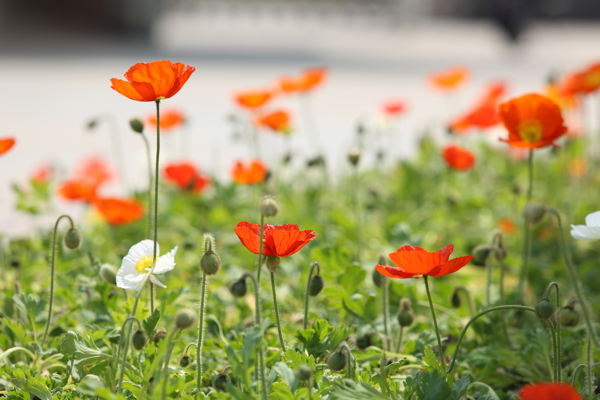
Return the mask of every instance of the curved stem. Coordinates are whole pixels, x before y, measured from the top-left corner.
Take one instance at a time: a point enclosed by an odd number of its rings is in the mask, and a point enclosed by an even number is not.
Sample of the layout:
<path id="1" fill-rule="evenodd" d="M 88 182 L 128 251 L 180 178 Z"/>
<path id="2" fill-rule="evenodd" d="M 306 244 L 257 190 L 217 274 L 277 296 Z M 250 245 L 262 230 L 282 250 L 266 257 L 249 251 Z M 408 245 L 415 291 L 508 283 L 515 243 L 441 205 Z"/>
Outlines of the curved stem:
<path id="1" fill-rule="evenodd" d="M 579 364 L 573 371 L 571 383 L 574 388 L 577 382 L 577 377 L 579 370 L 586 367 L 588 365 L 586 364 Z"/>
<path id="2" fill-rule="evenodd" d="M 441 367 L 445 372 L 446 368 L 444 358 L 444 353 L 438 326 L 432 301 L 428 281 L 428 275 L 423 276 L 427 294 L 430 307 L 435 330 L 438 343 L 439 354 Z"/>
<path id="3" fill-rule="evenodd" d="M 197 347 L 196 343 L 192 342 L 188 344 L 184 349 L 184 356 L 188 355 L 188 352 L 189 348 L 193 346 L 197 348 Z"/>
<path id="4" fill-rule="evenodd" d="M 555 356 L 555 362 L 557 366 L 556 377 L 557 382 L 562 382 L 562 362 L 561 339 L 561 328 L 559 323 L 556 323 L 556 340 L 554 358 Z M 551 289 L 554 288 L 556 292 L 555 316 L 557 321 L 558 316 L 558 312 L 560 305 L 560 292 L 558 283 L 553 281 L 554 282 L 549 283 L 546 290 L 544 298 L 549 299 Z"/>
<path id="5" fill-rule="evenodd" d="M 253 282 L 255 290 L 255 306 L 256 310 L 255 321 L 255 325 L 259 330 L 260 334 L 259 347 L 259 374 L 262 388 L 261 393 L 261 397 L 263 400 L 267 400 L 267 388 L 265 376 L 265 369 L 263 353 L 262 337 L 263 335 L 262 328 L 260 324 L 261 318 L 260 300 L 258 295 L 259 291 L 259 285 L 257 279 L 253 275 L 249 273 L 244 273 L 241 278 L 244 279 L 249 278 Z M 262 249 L 262 240 L 261 242 L 261 251 Z"/>
<path id="6" fill-rule="evenodd" d="M 308 279 L 306 292 L 305 297 L 305 307 L 304 314 L 303 329 L 306 330 L 308 325 L 308 312 L 309 296 L 310 286 L 313 274 L 315 267 L 317 268 L 317 276 L 320 275 L 320 264 L 316 261 L 312 263 L 309 274 Z"/>
<path id="7" fill-rule="evenodd" d="M 275 313 L 278 332 L 279 339 L 281 348 L 283 353 L 285 353 L 286 349 L 282 333 L 279 311 L 277 300 L 275 284 L 275 280 L 274 273 L 270 272 L 272 291 L 273 296 L 274 308 Z"/>
<path id="8" fill-rule="evenodd" d="M 52 313 L 54 292 L 55 261 L 56 253 L 56 239 L 58 227 L 59 222 L 64 218 L 67 218 L 70 224 L 71 230 L 75 226 L 71 217 L 65 214 L 58 217 L 55 224 L 53 232 L 51 255 L 51 274 L 50 293 L 48 314 L 44 334 L 42 340 L 41 346 L 43 347 L 46 341 L 50 326 Z M 31 320 L 32 326 L 36 323 Z M 35 331 L 35 327 L 33 327 L 34 333 Z"/>
<path id="9" fill-rule="evenodd" d="M 351 350 L 347 343 L 345 341 L 341 343 L 339 347 L 344 350 L 346 354 L 346 358 L 347 378 L 350 379 L 354 380 L 354 377 L 352 363 L 352 355 Z"/>
<path id="10" fill-rule="evenodd" d="M 206 291 L 208 276 L 203 272 L 203 276 L 201 286 L 200 310 L 199 315 L 198 341 L 196 346 L 197 378 L 197 386 L 196 397 L 197 399 L 201 389 L 202 381 L 202 352 L 204 336 L 204 317 L 205 311 Z"/>
<path id="11" fill-rule="evenodd" d="M 469 315 L 472 319 L 475 313 L 475 309 L 473 303 L 470 293 L 470 292 L 465 286 L 461 285 L 455 287 L 454 292 L 457 293 L 460 291 L 462 291 L 466 297 L 469 310 Z"/>

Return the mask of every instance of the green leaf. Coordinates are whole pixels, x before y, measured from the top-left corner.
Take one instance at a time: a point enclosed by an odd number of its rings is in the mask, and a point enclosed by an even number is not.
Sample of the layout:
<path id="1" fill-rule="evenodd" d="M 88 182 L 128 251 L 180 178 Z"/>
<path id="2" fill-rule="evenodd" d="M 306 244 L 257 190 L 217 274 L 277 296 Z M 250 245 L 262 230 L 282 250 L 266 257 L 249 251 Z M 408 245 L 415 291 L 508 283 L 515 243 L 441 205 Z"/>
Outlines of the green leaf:
<path id="1" fill-rule="evenodd" d="M 6 327 L 13 335 L 15 340 L 21 344 L 22 346 L 26 346 L 30 342 L 30 338 L 26 333 L 25 329 L 21 323 L 12 320 L 7 318 L 2 318 L 2 322 Z"/>
<path id="2" fill-rule="evenodd" d="M 333 400 L 387 400 L 387 397 L 382 394 L 366 383 L 360 383 L 345 379 L 340 382 L 336 382 L 335 386 L 330 398 Z"/>
<path id="3" fill-rule="evenodd" d="M 293 370 L 284 363 L 278 362 L 272 367 L 272 371 L 275 371 L 285 382 L 291 391 L 292 393 L 296 391 L 297 387 L 298 381 Z"/>
<path id="4" fill-rule="evenodd" d="M 433 372 L 423 371 L 419 372 L 421 378 L 420 383 L 416 390 L 419 400 L 431 400 L 450 399 L 451 391 L 444 375 L 437 370 L 431 371 Z"/>
<path id="5" fill-rule="evenodd" d="M 340 275 L 339 280 L 340 285 L 343 287 L 347 294 L 352 295 L 356 292 L 357 288 L 362 284 L 365 279 L 367 272 L 360 266 L 353 265 L 348 267 L 344 273 Z"/>
<path id="6" fill-rule="evenodd" d="M 161 317 L 159 308 L 155 308 L 152 314 L 142 322 L 143 327 L 147 335 L 150 337 L 152 336 L 157 325 Z"/>
<path id="7" fill-rule="evenodd" d="M 244 392 L 243 392 L 236 387 L 226 383 L 225 387 L 228 393 L 232 395 L 234 399 L 239 400 L 256 400 L 256 398 L 251 395 Z"/>
<path id="8" fill-rule="evenodd" d="M 470 379 L 469 376 L 464 376 L 456 381 L 453 386 L 452 389 L 452 400 L 460 400 L 462 396 L 466 394 L 468 388 L 470 383 Z"/>
<path id="9" fill-rule="evenodd" d="M 12 383 L 16 386 L 25 391 L 33 395 L 38 397 L 42 400 L 52 400 L 52 395 L 49 389 L 39 380 L 30 376 L 26 378 L 17 378 L 11 379 Z"/>
<path id="10" fill-rule="evenodd" d="M 430 367 L 432 369 L 436 371 L 440 371 L 441 373 L 442 368 L 437 359 L 434 352 L 433 351 L 431 346 L 426 346 L 425 350 L 424 351 L 424 357 L 423 359 L 426 365 Z"/>
<path id="11" fill-rule="evenodd" d="M 69 365 L 73 365 L 74 369 L 72 373 L 74 380 L 78 381 L 83 375 L 83 367 L 90 364 L 98 362 L 106 358 L 113 358 L 107 354 L 103 353 L 91 342 L 87 342 L 75 332 L 69 331 L 64 336 L 60 346 L 61 352 L 70 358 Z"/>

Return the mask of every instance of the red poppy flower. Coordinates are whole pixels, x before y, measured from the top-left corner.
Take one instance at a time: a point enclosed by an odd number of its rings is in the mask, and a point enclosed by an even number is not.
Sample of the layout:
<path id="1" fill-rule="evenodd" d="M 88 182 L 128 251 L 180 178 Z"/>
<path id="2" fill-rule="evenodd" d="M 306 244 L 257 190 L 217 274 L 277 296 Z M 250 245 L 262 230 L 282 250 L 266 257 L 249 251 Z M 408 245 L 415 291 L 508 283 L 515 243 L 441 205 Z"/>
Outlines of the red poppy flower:
<path id="1" fill-rule="evenodd" d="M 240 184 L 244 184 L 248 185 L 262 183 L 266 178 L 267 174 L 267 170 L 264 164 L 259 160 L 254 159 L 250 161 L 246 166 L 241 161 L 236 162 L 231 172 L 234 182 Z"/>
<path id="2" fill-rule="evenodd" d="M 291 121 L 290 114 L 285 110 L 279 110 L 262 115 L 257 118 L 257 125 L 268 128 L 273 131 L 277 132 L 286 133 L 291 133 Z"/>
<path id="3" fill-rule="evenodd" d="M 584 400 L 573 387 L 564 383 L 539 383 L 532 385 L 527 385 L 520 391 L 519 396 L 524 400 Z"/>
<path id="4" fill-rule="evenodd" d="M 103 184 L 111 179 L 112 174 L 107 164 L 99 159 L 91 158 L 84 161 L 81 165 L 76 168 L 72 178 L 59 185 L 58 192 L 64 199 L 73 201 L 78 200 L 90 203 L 96 200 L 98 188 Z"/>
<path id="5" fill-rule="evenodd" d="M 124 225 L 138 220 L 144 217 L 144 210 L 141 204 L 137 200 L 131 199 L 107 198 L 100 198 L 93 203 L 95 208 L 107 222 L 113 225 Z"/>
<path id="6" fill-rule="evenodd" d="M 391 101 L 387 101 L 382 104 L 382 109 L 385 114 L 390 116 L 394 116 L 399 115 L 405 112 L 406 110 L 406 104 L 403 102 L 399 100 L 389 100 Z"/>
<path id="7" fill-rule="evenodd" d="M 15 143 L 15 139 L 13 138 L 3 138 L 1 139 L 0 140 L 0 155 L 5 153 L 11 149 L 14 145 Z"/>
<path id="8" fill-rule="evenodd" d="M 600 88 L 600 63 L 596 63 L 585 69 L 568 75 L 564 80 L 561 86 L 561 91 L 564 95 L 569 96 L 586 95 L 594 92 Z"/>
<path id="9" fill-rule="evenodd" d="M 431 85 L 436 89 L 443 91 L 448 91 L 456 89 L 466 82 L 469 74 L 467 69 L 463 67 L 455 67 L 439 73 L 430 74 L 428 79 Z"/>
<path id="10" fill-rule="evenodd" d="M 194 67 L 180 63 L 173 63 L 167 60 L 162 60 L 149 63 L 138 63 L 131 67 L 125 74 L 126 80 L 112 78 L 111 81 L 113 89 L 128 98 L 137 101 L 155 101 L 169 98 L 175 95 L 183 86 L 195 70 Z"/>
<path id="11" fill-rule="evenodd" d="M 454 246 L 450 244 L 438 252 L 429 252 L 419 247 L 406 245 L 400 248 L 395 252 L 388 255 L 396 266 L 380 265 L 376 265 L 377 271 L 386 276 L 392 278 L 406 279 L 407 278 L 419 278 L 424 275 L 438 277 L 453 273 L 457 271 L 469 263 L 473 256 L 464 256 L 449 260 L 450 254 L 452 253 Z"/>
<path id="12" fill-rule="evenodd" d="M 456 133 L 463 133 L 474 128 L 485 129 L 497 125 L 500 121 L 498 113 L 498 104 L 500 99 L 504 94 L 506 90 L 504 82 L 496 82 L 489 85 L 486 89 L 482 97 L 474 107 L 466 113 L 455 120 L 450 125 L 450 129 Z"/>
<path id="13" fill-rule="evenodd" d="M 184 123 L 185 119 L 184 115 L 181 111 L 173 109 L 168 109 L 161 111 L 160 118 L 160 131 L 169 131 L 175 129 Z M 156 128 L 156 113 L 150 113 L 147 118 L 147 123 L 152 126 Z"/>
<path id="14" fill-rule="evenodd" d="M 252 110 L 260 108 L 264 105 L 272 98 L 273 94 L 270 90 L 260 89 L 255 90 L 251 90 L 240 92 L 235 95 L 235 100 L 241 107 L 246 108 Z"/>
<path id="15" fill-rule="evenodd" d="M 210 179 L 205 175 L 199 172 L 195 166 L 188 162 L 181 162 L 177 163 L 172 163 L 166 166 L 164 170 L 165 178 L 170 181 L 175 183 L 184 191 L 200 192 L 206 188 L 210 184 Z"/>
<path id="16" fill-rule="evenodd" d="M 299 230 L 298 225 L 292 225 L 288 224 L 282 225 L 274 225 L 264 224 L 263 241 L 263 256 L 275 256 L 284 257 L 292 255 L 299 251 L 305 245 L 316 237 L 314 230 Z M 241 222 L 236 225 L 235 231 L 242 244 L 254 254 L 258 254 L 259 250 L 259 238 L 260 225 L 247 222 Z"/>
<path id="17" fill-rule="evenodd" d="M 51 180 L 54 172 L 54 169 L 52 165 L 47 164 L 39 167 L 33 172 L 31 179 L 33 183 L 40 184 L 45 184 Z"/>
<path id="18" fill-rule="evenodd" d="M 456 145 L 447 145 L 443 150 L 442 155 L 447 164 L 452 168 L 461 171 L 465 171 L 471 169 L 474 165 L 476 161 L 476 158 L 474 154 L 468 150 L 463 148 Z"/>
<path id="19" fill-rule="evenodd" d="M 323 82 L 327 74 L 327 70 L 321 67 L 319 68 L 312 68 L 306 69 L 299 77 L 283 77 L 279 79 L 279 89 L 283 92 L 288 94 L 298 92 L 303 93 L 312 90 Z"/>
<path id="20" fill-rule="evenodd" d="M 564 125 L 563 119 L 560 108 L 551 100 L 538 94 L 527 94 L 522 96 L 501 104 L 499 113 L 503 124 L 507 130 L 509 135 L 508 139 L 499 139 L 512 146 L 532 149 L 543 147 L 549 145 L 554 145 L 554 141 L 566 133 L 567 129 Z"/>
<path id="21" fill-rule="evenodd" d="M 74 201 L 78 201 L 78 200 L 90 203 L 96 198 L 97 186 L 84 181 L 72 180 L 71 181 L 67 181 L 61 184 L 58 189 L 58 194 L 66 200 Z"/>

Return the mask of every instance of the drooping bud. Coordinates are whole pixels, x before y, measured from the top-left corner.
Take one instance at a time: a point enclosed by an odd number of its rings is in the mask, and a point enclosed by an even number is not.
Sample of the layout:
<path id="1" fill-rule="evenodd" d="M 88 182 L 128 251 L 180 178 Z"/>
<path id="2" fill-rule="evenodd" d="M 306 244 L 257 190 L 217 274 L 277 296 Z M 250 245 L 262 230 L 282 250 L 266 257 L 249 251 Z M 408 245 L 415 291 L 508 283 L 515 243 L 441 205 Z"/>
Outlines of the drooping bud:
<path id="1" fill-rule="evenodd" d="M 226 374 L 220 373 L 213 378 L 212 384 L 214 388 L 220 391 L 225 391 L 225 385 L 230 383 L 229 377 Z"/>
<path id="2" fill-rule="evenodd" d="M 364 350 L 365 349 L 373 344 L 371 334 L 367 333 L 362 335 L 361 335 L 356 338 L 356 345 L 360 350 Z"/>
<path id="3" fill-rule="evenodd" d="M 229 284 L 229 289 L 232 295 L 237 298 L 241 298 L 245 296 L 247 292 L 247 286 L 246 279 L 243 277 L 239 279 L 234 281 Z"/>
<path id="4" fill-rule="evenodd" d="M 72 250 L 76 249 L 80 247 L 82 242 L 82 238 L 81 234 L 79 230 L 75 228 L 70 228 L 65 234 L 64 238 L 64 242 L 67 247 Z"/>
<path id="5" fill-rule="evenodd" d="M 295 374 L 298 380 L 303 381 L 307 381 L 311 379 L 313 375 L 313 371 L 311 367 L 306 364 L 301 364 L 296 371 Z"/>
<path id="6" fill-rule="evenodd" d="M 271 272 L 276 272 L 280 263 L 280 257 L 278 256 L 271 255 L 266 257 L 266 263 L 267 269 Z"/>
<path id="7" fill-rule="evenodd" d="M 523 210 L 523 215 L 526 221 L 532 224 L 538 224 L 542 220 L 545 215 L 546 211 L 546 206 L 536 203 L 527 203 Z"/>
<path id="8" fill-rule="evenodd" d="M 188 355 L 184 355 L 180 360 L 180 362 L 179 362 L 181 367 L 184 368 L 188 366 L 189 366 L 190 362 L 190 357 Z"/>
<path id="9" fill-rule="evenodd" d="M 144 348 L 146 344 L 148 339 L 146 334 L 145 331 L 141 330 L 137 330 L 132 336 L 132 343 L 135 349 L 139 351 L 143 349 Z"/>
<path id="10" fill-rule="evenodd" d="M 559 310 L 557 318 L 560 325 L 564 327 L 572 327 L 577 325 L 579 321 L 580 317 L 579 312 L 572 306 L 568 305 L 563 307 Z"/>
<path id="11" fill-rule="evenodd" d="M 320 275 L 313 275 L 309 283 L 309 289 L 308 291 L 310 296 L 314 297 L 318 295 L 322 290 L 324 287 L 324 281 L 322 276 Z"/>
<path id="12" fill-rule="evenodd" d="M 162 328 L 158 328 L 152 339 L 155 345 L 159 345 L 157 344 L 166 337 L 167 333 L 166 329 Z"/>
<path id="13" fill-rule="evenodd" d="M 194 310 L 187 308 L 183 308 L 178 310 L 175 316 L 175 326 L 179 329 L 183 330 L 191 327 L 195 323 L 196 319 L 196 314 Z"/>
<path id="14" fill-rule="evenodd" d="M 143 133 L 144 129 L 144 125 L 142 121 L 138 118 L 136 117 L 131 119 L 130 118 L 129 122 L 131 129 L 135 132 L 140 134 Z"/>
<path id="15" fill-rule="evenodd" d="M 347 158 L 351 165 L 355 166 L 359 163 L 361 156 L 361 152 L 360 148 L 354 147 L 348 151 Z"/>
<path id="16" fill-rule="evenodd" d="M 551 317 L 554 312 L 554 305 L 549 299 L 545 298 L 537 302 L 535 306 L 535 311 L 537 316 L 542 319 L 547 319 Z"/>
<path id="17" fill-rule="evenodd" d="M 399 311 L 397 315 L 398 324 L 402 327 L 407 327 L 413 324 L 414 318 L 414 314 L 411 307 L 410 298 L 402 298 L 400 302 L 400 307 Z"/>
<path id="18" fill-rule="evenodd" d="M 381 288 L 383 284 L 384 276 L 375 268 L 373 268 L 372 275 L 371 274 L 372 281 L 375 286 L 379 288 Z"/>
<path id="19" fill-rule="evenodd" d="M 486 244 L 477 245 L 473 250 L 472 254 L 474 258 L 471 261 L 472 264 L 478 266 L 485 266 L 488 257 L 492 248 L 492 246 Z"/>
<path id="20" fill-rule="evenodd" d="M 205 252 L 202 257 L 200 262 L 200 266 L 203 272 L 207 275 L 213 275 L 217 273 L 220 269 L 221 265 L 221 261 L 219 255 L 214 251 L 215 245 L 213 236 L 209 234 L 204 234 L 204 244 Z"/>
<path id="21" fill-rule="evenodd" d="M 335 372 L 340 371 L 345 368 L 346 364 L 346 356 L 340 350 L 336 350 L 330 354 L 327 361 L 327 365 L 330 370 Z"/>
<path id="22" fill-rule="evenodd" d="M 116 286 L 116 278 L 118 270 L 117 269 L 114 265 L 107 263 L 103 264 L 102 264 L 99 270 L 99 274 L 102 279 L 107 283 L 111 285 Z"/>
<path id="23" fill-rule="evenodd" d="M 267 195 L 263 196 L 260 202 L 259 207 L 261 214 L 265 217 L 273 217 L 277 215 L 279 210 L 279 204 L 274 196 Z"/>
<path id="24" fill-rule="evenodd" d="M 452 307 L 457 308 L 461 307 L 462 303 L 462 301 L 461 297 L 458 292 L 460 291 L 456 289 L 455 289 L 451 297 L 451 303 Z"/>

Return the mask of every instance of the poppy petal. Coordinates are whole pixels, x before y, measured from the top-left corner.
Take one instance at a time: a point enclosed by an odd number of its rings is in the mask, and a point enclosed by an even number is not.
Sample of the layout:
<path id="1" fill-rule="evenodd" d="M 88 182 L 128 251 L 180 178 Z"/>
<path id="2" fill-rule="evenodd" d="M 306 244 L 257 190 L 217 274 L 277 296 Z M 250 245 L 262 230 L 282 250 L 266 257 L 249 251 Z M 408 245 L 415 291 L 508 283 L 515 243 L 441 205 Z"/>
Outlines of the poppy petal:
<path id="1" fill-rule="evenodd" d="M 385 265 L 376 265 L 375 267 L 381 274 L 391 278 L 407 279 L 410 278 L 420 277 L 422 275 L 417 275 L 406 272 L 396 267 Z"/>
<path id="2" fill-rule="evenodd" d="M 447 262 L 439 267 L 437 271 L 433 271 L 426 275 L 438 277 L 453 273 L 457 271 L 468 264 L 474 257 L 470 255 L 468 256 L 458 257 Z"/>
<path id="3" fill-rule="evenodd" d="M 254 254 L 258 254 L 259 250 L 259 225 L 246 222 L 239 222 L 234 230 L 242 244 L 249 250 Z"/>

